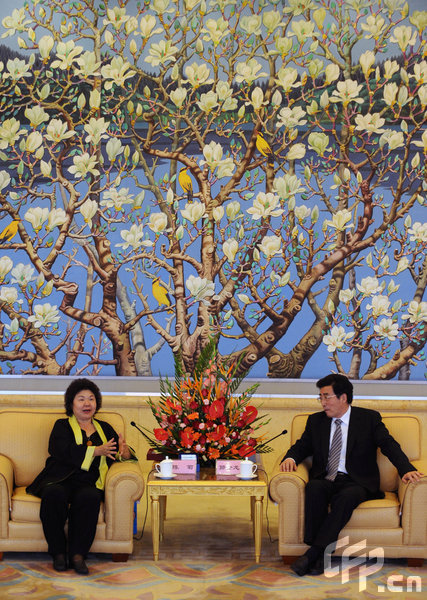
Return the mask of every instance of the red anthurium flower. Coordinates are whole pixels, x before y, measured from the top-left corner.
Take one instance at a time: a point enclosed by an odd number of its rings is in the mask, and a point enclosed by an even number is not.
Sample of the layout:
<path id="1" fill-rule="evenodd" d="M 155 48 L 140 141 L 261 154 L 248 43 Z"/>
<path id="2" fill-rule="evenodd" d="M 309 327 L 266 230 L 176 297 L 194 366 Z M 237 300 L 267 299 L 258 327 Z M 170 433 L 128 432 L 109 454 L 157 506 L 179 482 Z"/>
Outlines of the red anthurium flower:
<path id="1" fill-rule="evenodd" d="M 184 447 L 190 448 L 192 445 L 194 441 L 194 437 L 193 432 L 191 428 L 185 428 L 181 433 L 180 435 L 181 443 Z"/>
<path id="2" fill-rule="evenodd" d="M 221 418 L 224 413 L 224 406 L 222 402 L 218 400 L 214 400 L 210 406 L 209 409 L 209 415 L 212 419 Z"/>
<path id="3" fill-rule="evenodd" d="M 258 413 L 257 409 L 253 406 L 250 405 L 245 408 L 245 412 L 244 413 L 243 418 L 246 424 L 252 423 L 257 417 Z"/>
<path id="4" fill-rule="evenodd" d="M 244 457 L 253 455 L 255 452 L 251 446 L 247 444 L 244 444 L 239 448 L 238 453 L 240 456 Z"/>
<path id="5" fill-rule="evenodd" d="M 168 439 L 169 435 L 169 432 L 166 430 L 162 428 L 155 428 L 153 431 L 155 438 L 160 441 L 164 441 Z"/>

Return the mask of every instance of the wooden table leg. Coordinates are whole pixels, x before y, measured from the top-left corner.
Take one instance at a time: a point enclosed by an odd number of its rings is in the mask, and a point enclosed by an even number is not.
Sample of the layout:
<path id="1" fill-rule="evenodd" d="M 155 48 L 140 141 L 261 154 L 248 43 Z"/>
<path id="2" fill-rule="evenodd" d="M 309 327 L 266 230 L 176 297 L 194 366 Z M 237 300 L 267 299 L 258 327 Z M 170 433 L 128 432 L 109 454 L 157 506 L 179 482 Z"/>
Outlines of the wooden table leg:
<path id="1" fill-rule="evenodd" d="M 152 525 L 152 537 L 153 553 L 153 557 L 154 561 L 158 561 L 159 557 L 159 549 L 160 527 L 160 516 L 159 501 L 159 497 L 152 496 L 151 499 Z"/>
<path id="2" fill-rule="evenodd" d="M 159 517 L 159 537 L 160 541 L 163 541 L 164 535 L 164 522 L 166 515 L 166 501 L 167 497 L 165 496 L 160 496 L 159 501 L 160 514 Z"/>
<path id="3" fill-rule="evenodd" d="M 263 500 L 263 496 L 256 496 L 254 506 L 254 527 L 255 549 L 255 559 L 256 563 L 260 563 L 261 546 L 262 530 Z"/>

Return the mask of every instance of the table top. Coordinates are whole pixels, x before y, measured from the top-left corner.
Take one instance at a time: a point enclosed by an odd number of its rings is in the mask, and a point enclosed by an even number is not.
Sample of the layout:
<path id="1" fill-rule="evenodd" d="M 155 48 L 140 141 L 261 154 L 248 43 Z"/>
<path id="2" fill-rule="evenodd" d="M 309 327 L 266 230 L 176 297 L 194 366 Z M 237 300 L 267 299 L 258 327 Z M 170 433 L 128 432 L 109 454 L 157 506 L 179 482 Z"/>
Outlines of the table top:
<path id="1" fill-rule="evenodd" d="M 199 487 L 208 488 L 232 488 L 240 489 L 267 488 L 267 475 L 263 469 L 259 469 L 256 474 L 256 477 L 248 479 L 241 479 L 233 475 L 217 475 L 214 468 L 201 468 L 195 475 L 177 474 L 176 477 L 169 479 L 164 479 L 156 476 L 154 471 L 149 472 L 147 483 L 149 488 L 167 487 L 172 489 L 175 488 L 195 488 Z"/>

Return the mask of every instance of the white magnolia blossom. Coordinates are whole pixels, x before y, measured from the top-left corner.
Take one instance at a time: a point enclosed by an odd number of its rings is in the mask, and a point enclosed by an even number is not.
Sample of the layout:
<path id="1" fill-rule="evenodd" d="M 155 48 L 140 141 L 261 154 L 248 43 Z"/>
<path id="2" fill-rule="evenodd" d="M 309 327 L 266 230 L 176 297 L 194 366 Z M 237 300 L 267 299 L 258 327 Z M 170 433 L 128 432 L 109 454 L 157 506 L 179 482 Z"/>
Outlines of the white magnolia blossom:
<path id="1" fill-rule="evenodd" d="M 250 106 L 252 106 L 255 111 L 259 111 L 264 105 L 268 104 L 268 102 L 264 100 L 264 95 L 263 90 L 259 87 L 257 86 L 252 90 L 250 98 L 250 101 L 246 102 L 245 101 L 245 105 Z"/>
<path id="2" fill-rule="evenodd" d="M 166 230 L 168 222 L 167 215 L 162 212 L 158 213 L 151 213 L 150 218 L 148 225 L 149 227 L 154 233 L 159 234 Z"/>
<path id="3" fill-rule="evenodd" d="M 102 76 L 107 80 L 104 84 L 106 90 L 110 90 L 115 83 L 118 86 L 122 86 L 125 84 L 126 80 L 133 77 L 134 73 L 131 69 L 130 63 L 119 56 L 115 56 L 111 61 L 111 63 L 103 66 L 101 72 Z"/>
<path id="4" fill-rule="evenodd" d="M 17 335 L 19 331 L 19 322 L 17 318 L 15 317 L 8 326 L 8 324 L 5 324 L 5 327 L 9 332 L 11 336 Z"/>
<path id="5" fill-rule="evenodd" d="M 381 117 L 379 113 L 375 113 L 371 114 L 369 113 L 365 115 L 360 115 L 360 114 L 355 117 L 356 126 L 356 130 L 365 131 L 369 133 L 380 133 L 384 132 L 383 126 L 385 122 L 385 119 Z"/>
<path id="6" fill-rule="evenodd" d="M 256 59 L 252 58 L 247 61 L 243 63 L 241 62 L 236 64 L 236 73 L 235 79 L 237 83 L 246 82 L 250 86 L 256 79 L 268 76 L 268 74 L 264 72 L 259 72 L 262 68 L 261 64 L 256 60 Z"/>
<path id="7" fill-rule="evenodd" d="M 25 150 L 30 153 L 34 153 L 40 148 L 43 143 L 43 137 L 41 133 L 37 131 L 33 131 L 25 138 Z"/>
<path id="8" fill-rule="evenodd" d="M 187 90 L 181 86 L 170 92 L 170 98 L 172 101 L 177 107 L 177 108 L 181 109 L 185 100 L 187 96 Z"/>
<path id="9" fill-rule="evenodd" d="M 409 261 L 407 257 L 403 257 L 399 260 L 395 273 L 395 275 L 400 274 L 398 273 L 402 272 L 407 269 L 409 265 Z"/>
<path id="10" fill-rule="evenodd" d="M 68 130 L 68 125 L 64 122 L 59 119 L 53 119 L 47 124 L 46 134 L 46 138 L 54 143 L 58 143 L 62 141 L 70 138 L 75 135 L 75 130 Z"/>
<path id="11" fill-rule="evenodd" d="M 332 92 L 331 102 L 342 102 L 344 106 L 346 106 L 353 101 L 359 104 L 363 104 L 363 99 L 358 96 L 363 87 L 363 84 L 359 84 L 355 81 L 350 79 L 346 79 L 345 81 L 339 81 L 337 84 L 337 89 Z"/>
<path id="12" fill-rule="evenodd" d="M 407 230 L 410 235 L 410 241 L 423 242 L 427 242 L 427 223 L 415 222 L 412 227 Z"/>
<path id="13" fill-rule="evenodd" d="M 330 139 L 329 141 L 329 136 L 321 132 L 313 132 L 309 134 L 308 139 L 309 147 L 315 151 L 319 156 L 323 157 L 326 151 L 330 152 L 332 148 L 329 145 Z"/>
<path id="14" fill-rule="evenodd" d="M 103 198 L 100 203 L 101 206 L 106 206 L 107 208 L 111 208 L 119 212 L 124 210 L 123 205 L 128 204 L 133 204 L 133 194 L 129 193 L 129 188 L 122 188 L 119 190 L 113 187 L 103 193 Z"/>
<path id="15" fill-rule="evenodd" d="M 53 37 L 49 35 L 46 35 L 40 38 L 38 45 L 40 55 L 42 59 L 47 61 L 49 59 L 51 50 L 53 49 L 55 41 Z"/>
<path id="16" fill-rule="evenodd" d="M 175 62 L 176 60 L 175 55 L 178 53 L 179 49 L 178 47 L 173 45 L 172 40 L 165 40 L 161 39 L 158 43 L 153 42 L 149 48 L 149 56 L 145 57 L 145 62 L 149 63 L 154 67 L 159 65 L 163 65 L 169 62 Z"/>
<path id="17" fill-rule="evenodd" d="M 285 128 L 290 129 L 305 125 L 308 121 L 304 118 L 306 115 L 305 111 L 299 106 L 294 106 L 293 108 L 285 107 L 280 110 L 276 127 L 284 126 Z"/>
<path id="18" fill-rule="evenodd" d="M 362 22 L 361 25 L 362 30 L 365 31 L 365 39 L 369 39 L 371 38 L 378 39 L 384 31 L 385 25 L 385 21 L 382 17 L 378 15 L 374 16 L 375 15 L 369 15 L 365 23 Z"/>
<path id="19" fill-rule="evenodd" d="M 15 144 L 22 135 L 26 133 L 25 129 L 20 129 L 21 123 L 14 118 L 10 118 L 12 119 L 7 119 L 0 123 L 0 149 L 6 149 L 9 145 L 11 146 Z"/>
<path id="20" fill-rule="evenodd" d="M 272 216 L 280 216 L 284 212 L 283 209 L 278 208 L 280 204 L 280 201 L 278 196 L 270 192 L 269 193 L 259 192 L 255 198 L 252 206 L 246 211 L 252 215 L 253 220 L 258 220 L 264 218 Z"/>
<path id="21" fill-rule="evenodd" d="M 84 50 L 82 46 L 76 46 L 73 40 L 70 40 L 66 42 L 58 42 L 56 55 L 57 59 L 52 62 L 51 66 L 53 69 L 58 68 L 64 70 L 69 69 L 72 65 L 72 64 L 83 51 Z"/>
<path id="22" fill-rule="evenodd" d="M 223 206 L 218 206 L 214 208 L 212 212 L 214 220 L 217 222 L 221 221 L 222 217 L 223 217 L 225 212 Z"/>
<path id="23" fill-rule="evenodd" d="M 87 199 L 80 207 L 80 212 L 84 219 L 85 223 L 92 227 L 92 220 L 98 210 L 98 205 L 95 200 Z"/>
<path id="24" fill-rule="evenodd" d="M 274 256 L 281 253 L 282 249 L 282 242 L 281 238 L 275 235 L 268 235 L 263 238 L 262 242 L 258 246 L 260 251 L 264 254 L 267 259 L 269 259 Z"/>
<path id="25" fill-rule="evenodd" d="M 87 133 L 86 138 L 86 142 L 91 143 L 94 145 L 98 145 L 102 139 L 108 139 L 107 130 L 110 123 L 109 121 L 105 121 L 104 117 L 96 118 L 92 117 L 89 122 L 84 125 L 84 129 Z"/>
<path id="26" fill-rule="evenodd" d="M 389 106 L 393 106 L 396 100 L 396 99 L 399 89 L 396 83 L 392 82 L 385 85 L 383 91 L 383 98 L 385 103 Z"/>
<path id="27" fill-rule="evenodd" d="M 297 82 L 298 76 L 298 72 L 295 68 L 291 67 L 281 67 L 277 73 L 277 79 L 274 79 L 283 89 L 286 92 L 290 91 L 292 88 L 296 88 L 301 86 L 301 82 Z"/>
<path id="28" fill-rule="evenodd" d="M 306 147 L 305 145 L 301 143 L 297 143 L 297 144 L 292 145 L 289 150 L 286 157 L 288 161 L 297 160 L 301 159 L 305 156 L 306 152 Z"/>
<path id="29" fill-rule="evenodd" d="M 111 24 L 115 29 L 119 30 L 129 19 L 129 15 L 126 15 L 126 7 L 123 8 L 116 6 L 112 8 L 107 8 L 106 15 L 107 13 L 107 18 L 103 20 L 103 24 L 107 25 Z"/>
<path id="30" fill-rule="evenodd" d="M 124 147 L 119 139 L 115 138 L 110 138 L 112 139 L 109 139 L 106 145 L 106 149 L 107 155 L 110 161 L 114 161 L 117 157 L 118 156 L 123 153 L 124 149 Z"/>
<path id="31" fill-rule="evenodd" d="M 427 302 L 423 301 L 424 302 L 418 302 L 413 300 L 409 303 L 408 310 L 408 314 L 401 315 L 403 320 L 409 320 L 412 324 L 423 322 L 427 322 Z"/>
<path id="32" fill-rule="evenodd" d="M 404 136 L 403 132 L 401 132 L 390 130 L 386 130 L 381 136 L 379 142 L 379 146 L 382 147 L 387 143 L 390 151 L 394 150 L 397 148 L 404 146 Z M 413 142 L 414 144 L 417 142 Z"/>
<path id="33" fill-rule="evenodd" d="M 36 105 L 36 106 L 26 108 L 24 113 L 30 123 L 31 127 L 35 128 L 40 125 L 44 122 L 49 120 L 49 116 L 47 112 L 40 106 Z"/>
<path id="34" fill-rule="evenodd" d="M 33 323 L 35 328 L 46 327 L 52 324 L 57 323 L 60 319 L 60 315 L 56 305 L 51 305 L 49 302 L 44 304 L 36 304 L 33 308 L 34 314 L 28 317 L 28 321 Z"/>
<path id="35" fill-rule="evenodd" d="M 46 226 L 46 230 L 49 231 L 53 230 L 55 227 L 59 227 L 66 222 L 67 218 L 65 211 L 61 208 L 55 208 L 49 211 L 48 222 Z"/>
<path id="36" fill-rule="evenodd" d="M 357 289 L 365 296 L 371 296 L 380 293 L 383 289 L 383 287 L 380 283 L 376 277 L 370 276 L 363 278 L 360 284 L 356 284 Z"/>
<path id="37" fill-rule="evenodd" d="M 249 35 L 253 34 L 259 36 L 261 33 L 261 27 L 262 23 L 261 19 L 261 15 L 250 15 L 248 16 L 243 16 L 241 19 L 240 24 L 243 30 Z"/>
<path id="38" fill-rule="evenodd" d="M 351 228 L 355 226 L 350 222 L 352 218 L 351 212 L 345 209 L 337 211 L 338 212 L 332 215 L 332 220 L 325 220 L 324 223 L 326 225 L 336 229 L 338 231 L 342 231 Z"/>
<path id="39" fill-rule="evenodd" d="M 0 282 L 3 282 L 5 277 L 10 271 L 13 267 L 13 262 L 9 256 L 5 255 L 4 255 L 0 257 Z"/>
<path id="40" fill-rule="evenodd" d="M 339 291 L 339 300 L 345 304 L 348 304 L 354 297 L 356 292 L 355 289 L 344 289 Z"/>
<path id="41" fill-rule="evenodd" d="M 309 217 L 311 213 L 311 209 L 304 205 L 300 205 L 295 207 L 294 210 L 295 215 L 300 222 L 302 222 L 307 218 Z"/>
<path id="42" fill-rule="evenodd" d="M 214 80 L 210 76 L 210 71 L 207 65 L 203 63 L 201 65 L 195 62 L 190 65 L 186 66 L 184 70 L 184 74 L 188 78 L 182 82 L 185 83 L 189 83 L 192 87 L 196 89 L 202 85 L 212 84 Z"/>
<path id="43" fill-rule="evenodd" d="M 340 350 L 344 347 L 346 341 L 354 336 L 354 332 L 350 332 L 346 333 L 344 327 L 340 326 L 335 326 L 331 328 L 330 334 L 324 335 L 322 341 L 327 347 L 328 352 L 334 352 Z"/>
<path id="44" fill-rule="evenodd" d="M 86 152 L 81 155 L 73 156 L 73 166 L 69 167 L 68 170 L 77 179 L 86 177 L 89 173 L 95 176 L 101 175 L 99 171 L 96 167 L 98 165 L 97 161 L 96 156 L 91 156 Z"/>
<path id="45" fill-rule="evenodd" d="M 2 34 L 3 38 L 15 35 L 16 32 L 22 33 L 28 29 L 28 25 L 32 23 L 32 20 L 26 18 L 26 12 L 24 8 L 15 8 L 10 16 L 6 16 L 2 21 L 3 27 L 8 30 Z"/>
<path id="46" fill-rule="evenodd" d="M 41 229 L 43 225 L 48 219 L 50 210 L 46 207 L 42 208 L 43 207 L 30 207 L 24 215 L 24 219 L 29 222 L 32 226 L 35 232 L 38 233 Z"/>
<path id="47" fill-rule="evenodd" d="M 223 159 L 223 151 L 222 146 L 218 143 L 212 141 L 203 147 L 203 154 L 206 160 L 201 160 L 200 165 L 207 164 L 212 172 L 217 168 L 217 177 L 219 178 L 231 176 L 235 168 L 235 166 L 232 158 L 230 157 Z"/>
<path id="48" fill-rule="evenodd" d="M 2 286 L 0 290 L 0 301 L 4 302 L 11 305 L 18 301 L 18 292 L 16 288 L 12 287 Z"/>
<path id="49" fill-rule="evenodd" d="M 393 29 L 392 34 L 389 39 L 390 41 L 398 44 L 402 52 L 405 52 L 408 46 L 415 46 L 417 39 L 417 32 L 409 26 L 398 26 Z"/>
<path id="50" fill-rule="evenodd" d="M 129 230 L 121 230 L 120 234 L 124 242 L 115 244 L 117 245 L 115 246 L 122 247 L 125 251 L 130 245 L 133 250 L 137 250 L 142 244 L 143 237 L 144 235 L 143 230 L 143 226 L 141 223 L 140 225 L 132 224 Z M 151 241 L 149 245 L 152 245 Z"/>
<path id="51" fill-rule="evenodd" d="M 25 288 L 30 282 L 35 280 L 34 273 L 34 268 L 29 264 L 18 263 L 11 271 L 12 278 L 11 283 L 17 283 L 20 287 Z"/>
<path id="52" fill-rule="evenodd" d="M 23 78 L 27 78 L 31 76 L 31 69 L 30 65 L 23 60 L 16 58 L 14 59 L 9 59 L 6 64 L 7 72 L 4 73 L 3 77 L 12 79 L 13 81 L 17 81 Z"/>
<path id="53" fill-rule="evenodd" d="M 306 192 L 306 188 L 301 185 L 301 182 L 297 175 L 287 173 L 281 177 L 276 177 L 273 182 L 273 190 L 281 199 L 285 200 L 293 197 L 297 194 Z"/>
<path id="54" fill-rule="evenodd" d="M 236 239 L 234 238 L 230 238 L 224 241 L 222 248 L 224 253 L 224 254 L 228 259 L 229 262 L 233 264 L 235 257 L 238 250 L 238 243 Z"/>
<path id="55" fill-rule="evenodd" d="M 427 130 L 425 129 L 421 137 L 421 141 L 416 140 L 414 141 L 413 142 L 414 145 L 418 147 L 422 147 L 425 153 L 427 154 Z"/>
<path id="56" fill-rule="evenodd" d="M 101 61 L 97 61 L 95 53 L 91 51 L 87 51 L 77 58 L 76 62 L 79 66 L 75 68 L 75 74 L 81 76 L 86 79 L 92 77 L 99 76 L 100 74 Z"/>
<path id="57" fill-rule="evenodd" d="M 373 317 L 376 318 L 381 315 L 391 316 L 391 312 L 389 311 L 390 305 L 390 301 L 388 296 L 381 295 L 377 295 L 372 297 L 371 304 L 367 304 L 367 309 L 371 309 Z"/>
<path id="58" fill-rule="evenodd" d="M 233 93 L 232 89 L 229 85 L 227 81 L 219 80 L 216 86 L 216 91 L 218 99 L 221 104 L 221 111 L 228 111 L 237 109 L 237 99 L 232 97 Z"/>
<path id="59" fill-rule="evenodd" d="M 200 31 L 205 34 L 207 34 L 203 36 L 203 40 L 208 42 L 212 42 L 214 46 L 217 46 L 222 39 L 228 35 L 229 35 L 228 22 L 222 18 L 216 19 L 208 19 L 205 24 L 205 27 Z"/>
<path id="60" fill-rule="evenodd" d="M 141 35 L 143 39 L 148 39 L 152 35 L 159 33 L 162 33 L 163 29 L 158 28 L 154 31 L 157 21 L 154 15 L 146 14 L 141 17 L 139 25 L 139 30 L 135 31 L 135 35 Z"/>
<path id="61" fill-rule="evenodd" d="M 195 300 L 203 303 L 203 304 L 208 306 L 210 303 L 208 299 L 215 294 L 215 286 L 213 282 L 208 280 L 205 278 L 196 277 L 191 274 L 186 281 L 186 285 L 191 295 Z"/>
<path id="62" fill-rule="evenodd" d="M 10 184 L 11 179 L 9 174 L 7 171 L 3 170 L 1 171 L 0 172 L 0 191 L 1 191 Z"/>
<path id="63" fill-rule="evenodd" d="M 217 94 L 211 90 L 206 93 L 202 93 L 200 96 L 200 101 L 196 102 L 202 112 L 209 114 L 211 111 L 219 106 Z"/>
<path id="64" fill-rule="evenodd" d="M 226 214 L 228 218 L 230 221 L 234 221 L 241 209 L 240 204 L 236 199 L 236 201 L 232 201 L 227 204 L 226 209 Z"/>
<path id="65" fill-rule="evenodd" d="M 291 23 L 292 33 L 289 33 L 290 37 L 295 36 L 300 44 L 304 44 L 307 39 L 313 37 L 314 28 L 315 26 L 314 22 L 303 19 L 297 21 L 293 20 Z"/>
<path id="66" fill-rule="evenodd" d="M 389 318 L 383 318 L 379 323 L 374 325 L 374 330 L 380 338 L 386 338 L 390 341 L 394 341 L 398 335 L 399 329 L 398 324 Z"/>
<path id="67" fill-rule="evenodd" d="M 186 203 L 185 209 L 181 210 L 181 214 L 183 218 L 188 220 L 193 224 L 197 222 L 200 219 L 206 216 L 206 209 L 205 204 L 196 201 L 191 203 Z"/>

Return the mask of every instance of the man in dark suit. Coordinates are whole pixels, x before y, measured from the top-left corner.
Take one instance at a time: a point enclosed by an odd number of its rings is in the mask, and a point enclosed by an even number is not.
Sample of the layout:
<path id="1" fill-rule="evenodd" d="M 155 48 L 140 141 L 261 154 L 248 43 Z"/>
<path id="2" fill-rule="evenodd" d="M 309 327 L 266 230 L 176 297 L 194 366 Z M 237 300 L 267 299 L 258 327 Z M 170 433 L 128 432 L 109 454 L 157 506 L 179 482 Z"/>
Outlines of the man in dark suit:
<path id="1" fill-rule="evenodd" d="M 317 381 L 319 397 L 323 410 L 309 416 L 302 436 L 287 452 L 281 464 L 281 470 L 287 472 L 296 470 L 298 464 L 309 456 L 314 457 L 305 493 L 305 527 L 304 542 L 311 547 L 291 565 L 291 569 L 300 576 L 307 574 L 317 575 L 323 573 L 324 555 L 325 548 L 336 541 L 341 530 L 349 520 L 354 509 L 362 502 L 385 496 L 379 489 L 380 482 L 379 471 L 376 460 L 378 447 L 396 468 L 404 483 L 417 482 L 423 475 L 411 464 L 399 445 L 389 433 L 377 411 L 351 406 L 353 395 L 353 386 L 345 375 L 331 374 Z"/>

